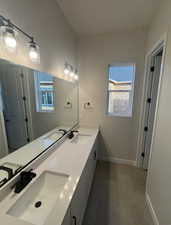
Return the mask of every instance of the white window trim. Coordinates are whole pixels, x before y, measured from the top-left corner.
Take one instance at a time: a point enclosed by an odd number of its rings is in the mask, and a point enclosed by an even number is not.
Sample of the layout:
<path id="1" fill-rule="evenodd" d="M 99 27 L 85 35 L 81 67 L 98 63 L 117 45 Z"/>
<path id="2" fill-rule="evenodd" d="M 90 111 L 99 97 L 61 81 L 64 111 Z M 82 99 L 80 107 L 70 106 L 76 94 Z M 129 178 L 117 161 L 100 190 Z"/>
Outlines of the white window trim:
<path id="1" fill-rule="evenodd" d="M 107 116 L 118 117 L 126 117 L 131 118 L 133 114 L 133 110 L 134 94 L 135 79 L 136 69 L 136 65 L 135 61 L 134 63 L 128 62 L 130 63 L 126 62 L 120 62 L 116 63 L 113 63 L 108 65 L 108 69 L 107 74 L 108 74 L 107 87 L 107 107 L 106 112 Z M 109 104 L 109 93 L 112 92 L 128 92 L 130 91 L 128 90 L 108 90 L 109 86 L 109 68 L 112 66 L 128 66 L 130 65 L 134 67 L 132 83 L 132 90 L 130 90 L 131 93 L 130 98 L 131 109 L 130 113 L 124 114 L 126 113 L 119 112 L 121 113 L 110 113 L 108 112 Z"/>
<path id="2" fill-rule="evenodd" d="M 54 101 L 54 109 L 52 110 L 41 110 L 40 107 L 41 109 L 40 104 L 40 100 L 39 102 L 41 95 L 40 97 L 40 92 L 41 91 L 37 90 L 38 84 L 39 86 L 37 74 L 39 72 L 34 72 L 34 79 L 35 93 L 36 103 L 35 101 L 36 107 L 36 112 L 41 113 L 54 113 L 56 110 L 56 105 Z M 54 92 L 53 90 L 54 96 L 54 100 L 56 96 L 55 95 L 55 85 L 54 88 Z"/>

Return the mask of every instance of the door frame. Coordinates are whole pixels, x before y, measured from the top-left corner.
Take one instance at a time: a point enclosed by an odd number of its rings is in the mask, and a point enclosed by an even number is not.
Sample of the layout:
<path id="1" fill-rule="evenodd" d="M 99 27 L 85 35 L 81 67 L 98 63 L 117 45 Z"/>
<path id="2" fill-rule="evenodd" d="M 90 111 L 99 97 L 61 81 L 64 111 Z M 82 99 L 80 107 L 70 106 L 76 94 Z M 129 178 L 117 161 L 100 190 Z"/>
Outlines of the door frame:
<path id="1" fill-rule="evenodd" d="M 5 127 L 4 116 L 2 111 L 0 111 L 0 125 L 2 133 L 1 132 L 1 136 L 0 140 L 2 137 L 3 141 L 2 144 L 1 142 L 3 149 L 3 157 L 7 156 L 9 153 L 8 145 L 6 131 Z"/>
<path id="2" fill-rule="evenodd" d="M 30 85 L 29 76 L 33 74 L 30 74 L 30 70 L 23 68 L 22 67 L 23 83 L 23 91 L 26 98 L 27 99 L 25 103 L 25 109 L 28 119 L 29 122 L 27 124 L 28 133 L 28 137 L 30 140 L 30 142 L 34 140 L 34 136 L 33 123 L 33 119 L 32 112 L 31 107 L 32 109 L 31 101 L 30 96 L 31 98 Z M 31 72 L 32 73 L 33 73 L 32 69 Z"/>
<path id="3" fill-rule="evenodd" d="M 152 135 L 151 144 L 150 148 L 149 161 L 148 168 L 149 168 L 152 150 L 152 148 L 155 132 L 156 128 L 157 116 L 159 102 L 161 90 L 162 81 L 164 70 L 165 57 L 166 53 L 167 37 L 167 33 L 165 33 L 161 39 L 152 47 L 146 55 L 145 58 L 145 72 L 143 84 L 143 92 L 141 102 L 141 107 L 139 123 L 138 135 L 137 142 L 137 146 L 136 165 L 138 167 L 143 167 L 143 162 L 141 154 L 143 151 L 143 146 L 144 128 L 145 120 L 146 106 L 147 96 L 149 81 L 149 74 L 152 72 L 150 71 L 151 63 L 152 59 L 157 52 L 162 48 L 163 48 L 163 54 L 162 58 L 161 67 L 159 78 L 158 91 L 156 101 L 156 107 L 154 119 Z"/>

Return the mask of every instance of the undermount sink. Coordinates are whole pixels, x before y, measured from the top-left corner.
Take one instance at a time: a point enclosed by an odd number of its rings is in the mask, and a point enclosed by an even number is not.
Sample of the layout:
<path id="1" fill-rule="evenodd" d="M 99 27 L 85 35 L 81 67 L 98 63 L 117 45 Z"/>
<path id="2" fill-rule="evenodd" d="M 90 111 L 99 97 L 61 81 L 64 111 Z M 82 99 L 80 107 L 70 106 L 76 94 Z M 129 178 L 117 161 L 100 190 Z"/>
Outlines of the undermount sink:
<path id="1" fill-rule="evenodd" d="M 47 139 L 51 141 L 55 141 L 59 139 L 59 138 L 63 136 L 64 135 L 60 132 L 58 131 L 45 137 L 44 139 Z"/>
<path id="2" fill-rule="evenodd" d="M 18 218 L 19 219 L 29 222 L 36 225 L 43 225 L 58 199 L 60 194 L 64 187 L 69 177 L 68 175 L 59 174 L 47 171 L 43 173 L 40 176 L 16 202 L 8 211 L 7 214 Z"/>

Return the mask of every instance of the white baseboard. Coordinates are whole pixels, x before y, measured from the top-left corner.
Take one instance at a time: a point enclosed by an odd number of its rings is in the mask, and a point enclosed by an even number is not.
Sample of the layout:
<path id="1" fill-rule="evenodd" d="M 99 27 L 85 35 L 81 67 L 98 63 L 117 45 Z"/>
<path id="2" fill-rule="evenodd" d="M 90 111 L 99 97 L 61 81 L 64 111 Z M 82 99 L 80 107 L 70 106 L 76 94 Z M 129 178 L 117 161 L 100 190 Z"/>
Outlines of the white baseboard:
<path id="1" fill-rule="evenodd" d="M 154 225 L 160 225 L 156 214 L 154 209 L 150 198 L 148 194 L 146 192 L 146 199 L 147 203 L 151 216 L 153 220 Z"/>
<path id="2" fill-rule="evenodd" d="M 112 157 L 100 157 L 99 159 L 103 161 L 106 161 L 118 164 L 122 164 L 136 166 L 136 161 L 124 159 Z"/>

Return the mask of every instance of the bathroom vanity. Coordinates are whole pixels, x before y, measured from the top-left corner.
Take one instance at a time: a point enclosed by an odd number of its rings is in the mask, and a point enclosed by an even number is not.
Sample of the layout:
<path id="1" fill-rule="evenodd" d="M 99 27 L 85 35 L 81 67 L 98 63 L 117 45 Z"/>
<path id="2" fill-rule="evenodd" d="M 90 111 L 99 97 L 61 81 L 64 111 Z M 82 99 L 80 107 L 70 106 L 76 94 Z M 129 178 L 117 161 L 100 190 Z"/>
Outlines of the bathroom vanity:
<path id="1" fill-rule="evenodd" d="M 10 190 L 0 203 L 0 217 L 3 224 L 10 225 L 54 225 L 68 225 L 72 224 L 77 225 L 81 225 L 86 207 L 96 165 L 98 150 L 98 129 L 79 127 L 79 133 L 75 134 L 72 139 L 65 138 L 62 143 L 54 145 L 53 152 L 39 162 L 38 166 L 34 166 L 36 163 L 36 159 L 27 169 L 34 168 L 33 172 L 37 175 L 19 194 L 14 193 L 14 189 Z M 11 187 L 13 183 L 11 179 Z M 8 183 L 8 188 L 11 188 Z"/>

